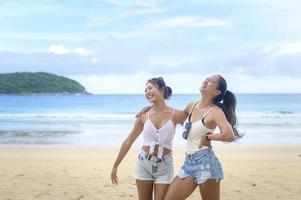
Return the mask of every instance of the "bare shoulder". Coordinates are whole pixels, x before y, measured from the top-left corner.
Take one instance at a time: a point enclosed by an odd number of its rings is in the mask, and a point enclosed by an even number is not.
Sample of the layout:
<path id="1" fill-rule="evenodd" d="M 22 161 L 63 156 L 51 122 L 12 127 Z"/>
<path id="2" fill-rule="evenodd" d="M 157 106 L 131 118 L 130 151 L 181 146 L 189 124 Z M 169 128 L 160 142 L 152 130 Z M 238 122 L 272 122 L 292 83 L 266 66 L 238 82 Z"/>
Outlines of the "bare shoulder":
<path id="1" fill-rule="evenodd" d="M 215 117 L 225 117 L 225 115 L 222 109 L 218 106 L 214 106 L 214 108 L 211 113 L 213 113 L 211 114 Z"/>

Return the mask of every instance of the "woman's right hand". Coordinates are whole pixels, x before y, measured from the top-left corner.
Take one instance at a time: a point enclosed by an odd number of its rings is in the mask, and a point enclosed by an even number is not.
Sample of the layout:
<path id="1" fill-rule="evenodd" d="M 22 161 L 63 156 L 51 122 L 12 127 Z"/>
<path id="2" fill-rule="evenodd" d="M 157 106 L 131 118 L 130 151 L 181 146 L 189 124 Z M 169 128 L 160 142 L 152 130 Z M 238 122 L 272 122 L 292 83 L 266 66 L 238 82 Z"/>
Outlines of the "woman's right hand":
<path id="1" fill-rule="evenodd" d="M 118 167 L 113 167 L 112 170 L 111 174 L 111 178 L 112 184 L 114 184 L 118 185 L 117 169 L 117 168 Z"/>

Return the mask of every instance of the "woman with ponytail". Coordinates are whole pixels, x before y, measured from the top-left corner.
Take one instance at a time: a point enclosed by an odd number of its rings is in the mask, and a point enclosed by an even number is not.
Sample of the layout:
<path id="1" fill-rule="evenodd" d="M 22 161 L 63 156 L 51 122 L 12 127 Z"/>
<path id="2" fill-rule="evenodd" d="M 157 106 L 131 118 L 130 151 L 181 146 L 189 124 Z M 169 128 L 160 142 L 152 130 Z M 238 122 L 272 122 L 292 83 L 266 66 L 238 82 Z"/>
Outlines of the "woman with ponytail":
<path id="1" fill-rule="evenodd" d="M 199 101 L 188 104 L 184 112 L 188 113 L 188 118 L 187 118 L 184 126 L 186 130 L 183 133 L 183 137 L 187 140 L 185 161 L 179 174 L 174 179 L 166 195 L 165 200 L 179 200 L 186 199 L 198 186 L 203 200 L 220 200 L 220 180 L 223 179 L 223 171 L 220 162 L 212 150 L 211 141 L 224 141 L 231 142 L 237 137 L 239 137 L 236 127 L 237 123 L 235 111 L 236 103 L 235 95 L 227 89 L 227 84 L 224 78 L 219 75 L 212 75 L 205 80 L 200 88 L 201 96 Z M 217 126 L 220 130 L 220 133 L 213 133 Z"/>
<path id="2" fill-rule="evenodd" d="M 111 180 L 113 184 L 118 184 L 118 179 L 117 175 L 118 167 L 121 162 L 138 136 L 141 134 L 143 135 L 143 142 L 142 147 L 137 159 L 135 169 L 134 177 L 137 186 L 138 194 L 140 200 L 151 200 L 154 193 L 155 200 L 163 200 L 167 190 L 173 178 L 172 142 L 174 137 L 175 129 L 176 125 L 182 123 L 186 117 L 183 112 L 170 107 L 167 105 L 165 100 L 170 98 L 172 92 L 171 88 L 166 85 L 162 77 L 154 78 L 147 81 L 145 91 L 145 97 L 152 105 L 143 109 L 136 117 L 136 121 L 132 130 L 121 146 L 119 153 L 113 165 L 111 175 Z"/>

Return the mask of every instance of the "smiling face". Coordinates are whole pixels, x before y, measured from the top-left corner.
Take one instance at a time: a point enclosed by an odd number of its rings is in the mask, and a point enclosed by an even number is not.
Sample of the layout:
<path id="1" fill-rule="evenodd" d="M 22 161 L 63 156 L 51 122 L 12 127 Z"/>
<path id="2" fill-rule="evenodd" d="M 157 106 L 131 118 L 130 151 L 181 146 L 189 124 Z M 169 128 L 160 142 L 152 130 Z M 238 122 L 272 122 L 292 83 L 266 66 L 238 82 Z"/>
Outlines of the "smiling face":
<path id="1" fill-rule="evenodd" d="M 147 100 L 151 103 L 155 103 L 155 102 L 164 100 L 164 92 L 157 87 L 157 86 L 150 82 L 149 81 L 146 85 L 145 92 L 145 96 Z"/>
<path id="2" fill-rule="evenodd" d="M 213 97 L 218 96 L 221 92 L 218 88 L 219 83 L 219 79 L 220 79 L 218 75 L 212 75 L 210 76 L 203 81 L 202 85 L 199 90 L 202 94 L 206 94 L 211 96 Z"/>

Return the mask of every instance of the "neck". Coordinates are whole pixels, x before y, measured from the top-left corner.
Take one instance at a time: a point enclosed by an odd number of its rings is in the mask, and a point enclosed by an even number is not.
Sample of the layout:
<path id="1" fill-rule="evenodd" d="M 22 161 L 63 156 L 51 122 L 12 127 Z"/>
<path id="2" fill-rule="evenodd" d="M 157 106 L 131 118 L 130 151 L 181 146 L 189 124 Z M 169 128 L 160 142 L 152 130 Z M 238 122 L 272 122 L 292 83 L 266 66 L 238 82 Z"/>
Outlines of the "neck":
<path id="1" fill-rule="evenodd" d="M 198 104 L 198 108 L 201 109 L 209 107 L 213 107 L 214 105 L 212 102 L 212 98 L 208 97 L 209 96 L 202 95 Z"/>
<path id="2" fill-rule="evenodd" d="M 163 101 L 165 100 L 153 103 L 152 109 L 159 112 L 167 108 L 167 105 L 165 101 Z"/>

